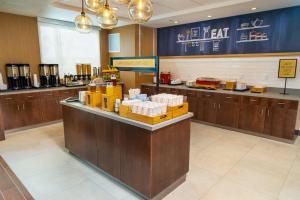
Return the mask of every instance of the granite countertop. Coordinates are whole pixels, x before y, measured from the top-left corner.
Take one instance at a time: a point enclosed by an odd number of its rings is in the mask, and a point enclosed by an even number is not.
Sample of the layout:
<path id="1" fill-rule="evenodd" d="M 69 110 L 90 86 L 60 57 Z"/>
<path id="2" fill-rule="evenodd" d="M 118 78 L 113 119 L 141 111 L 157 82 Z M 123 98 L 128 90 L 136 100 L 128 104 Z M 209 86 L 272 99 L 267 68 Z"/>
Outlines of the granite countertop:
<path id="1" fill-rule="evenodd" d="M 99 108 L 93 108 L 88 106 L 82 105 L 82 104 L 78 102 L 73 102 L 71 103 L 64 101 L 59 102 L 63 105 L 67 106 L 84 111 L 97 115 L 111 119 L 127 124 L 134 126 L 151 131 L 154 131 L 165 127 L 176 123 L 192 117 L 193 116 L 192 112 L 173 119 L 163 122 L 158 124 L 152 125 L 134 120 L 119 116 L 118 114 L 111 112 L 104 111 Z"/>
<path id="2" fill-rule="evenodd" d="M 32 93 L 39 92 L 56 91 L 62 90 L 75 89 L 79 89 L 88 87 L 86 86 L 80 86 L 70 87 L 62 86 L 60 87 L 56 87 L 44 88 L 28 89 L 16 90 L 12 90 L 0 91 L 0 96 L 2 95 L 6 95 L 21 94 Z"/>
<path id="3" fill-rule="evenodd" d="M 272 91 L 264 93 L 252 93 L 249 91 L 242 92 L 225 90 L 220 89 L 214 90 L 199 89 L 195 88 L 190 88 L 184 85 L 175 86 L 160 84 L 160 87 L 164 88 L 181 89 L 189 90 L 198 91 L 217 93 L 227 94 L 238 95 L 250 96 L 257 97 L 271 98 L 287 100 L 293 100 L 300 101 L 300 95 L 293 95 L 295 94 L 285 95 L 281 94 L 278 92 L 272 92 Z M 148 86 L 155 86 L 155 84 L 143 84 L 141 85 Z"/>

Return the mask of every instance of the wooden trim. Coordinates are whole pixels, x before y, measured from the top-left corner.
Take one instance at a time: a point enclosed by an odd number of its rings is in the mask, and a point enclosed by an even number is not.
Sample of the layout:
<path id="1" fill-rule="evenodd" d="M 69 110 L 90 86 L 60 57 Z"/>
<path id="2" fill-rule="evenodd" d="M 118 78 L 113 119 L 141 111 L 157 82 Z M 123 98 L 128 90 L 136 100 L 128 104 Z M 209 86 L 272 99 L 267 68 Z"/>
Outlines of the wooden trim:
<path id="1" fill-rule="evenodd" d="M 300 56 L 300 52 L 287 52 L 285 53 L 267 53 L 249 54 L 233 54 L 215 55 L 202 55 L 184 56 L 160 56 L 160 59 L 182 59 L 199 58 L 244 58 L 261 57 L 269 57 L 286 56 Z"/>
<path id="2" fill-rule="evenodd" d="M 34 199 L 24 186 L 17 177 L 4 160 L 0 155 L 0 166 L 2 173 L 6 173 L 5 174 L 6 179 L 3 181 L 10 181 L 8 182 L 4 182 L 4 187 L 6 184 L 7 188 L 0 188 L 0 191 L 4 199 L 15 199 L 30 200 L 34 200 Z M 8 186 L 12 186 L 10 187 L 8 187 Z"/>

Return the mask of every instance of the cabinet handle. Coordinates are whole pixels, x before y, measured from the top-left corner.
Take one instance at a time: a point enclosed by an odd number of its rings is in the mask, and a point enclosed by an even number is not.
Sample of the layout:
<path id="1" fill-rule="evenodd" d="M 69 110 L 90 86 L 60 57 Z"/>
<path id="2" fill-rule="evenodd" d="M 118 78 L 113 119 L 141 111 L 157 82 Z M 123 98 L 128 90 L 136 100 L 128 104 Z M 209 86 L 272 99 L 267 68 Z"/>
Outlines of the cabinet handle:
<path id="1" fill-rule="evenodd" d="M 261 110 L 261 115 L 264 115 L 264 109 Z"/>
<path id="2" fill-rule="evenodd" d="M 22 105 L 23 110 L 25 110 L 25 104 Z"/>
<path id="3" fill-rule="evenodd" d="M 278 105 L 285 105 L 287 103 L 279 102 Z"/>
<path id="4" fill-rule="evenodd" d="M 216 109 L 216 103 L 214 103 L 214 109 Z"/>
<path id="5" fill-rule="evenodd" d="M 254 99 L 249 100 L 252 102 L 256 102 L 258 100 Z"/>
<path id="6" fill-rule="evenodd" d="M 53 95 L 49 93 L 46 95 L 51 96 Z"/>
<path id="7" fill-rule="evenodd" d="M 271 110 L 267 109 L 267 114 L 268 118 L 270 115 L 270 111 Z"/>
<path id="8" fill-rule="evenodd" d="M 207 97 L 211 97 L 211 95 L 207 95 L 209 94 L 205 95 Z"/>
<path id="9" fill-rule="evenodd" d="M 18 111 L 20 111 L 20 106 L 18 104 L 17 107 Z"/>
<path id="10" fill-rule="evenodd" d="M 8 97 L 6 98 L 4 99 L 6 100 L 12 100 L 13 98 Z"/>
<path id="11" fill-rule="evenodd" d="M 33 98 L 33 96 L 27 96 L 27 98 Z"/>
<path id="12" fill-rule="evenodd" d="M 232 99 L 234 97 L 227 96 L 226 99 Z"/>
<path id="13" fill-rule="evenodd" d="M 219 104 L 219 109 L 221 109 L 221 104 Z"/>

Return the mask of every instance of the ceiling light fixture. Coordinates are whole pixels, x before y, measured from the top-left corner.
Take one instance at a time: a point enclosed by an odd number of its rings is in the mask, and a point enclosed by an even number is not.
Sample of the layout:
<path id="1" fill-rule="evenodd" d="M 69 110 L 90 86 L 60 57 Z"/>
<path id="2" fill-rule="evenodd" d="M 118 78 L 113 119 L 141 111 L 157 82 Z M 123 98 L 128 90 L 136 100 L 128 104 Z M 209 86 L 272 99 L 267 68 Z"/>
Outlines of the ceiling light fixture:
<path id="1" fill-rule="evenodd" d="M 118 10 L 115 8 L 110 7 L 108 3 L 108 0 L 105 0 L 105 3 L 103 7 L 99 9 L 98 13 L 97 14 L 97 19 L 99 23 L 101 28 L 106 29 L 110 29 L 114 28 L 117 25 L 118 21 L 118 17 L 116 11 Z"/>
<path id="2" fill-rule="evenodd" d="M 212 16 L 210 15 L 206 16 L 209 18 L 212 18 Z"/>
<path id="3" fill-rule="evenodd" d="M 88 9 L 93 12 L 97 12 L 104 4 L 104 0 L 84 0 L 85 2 L 85 4 Z"/>
<path id="4" fill-rule="evenodd" d="M 116 3 L 123 4 L 127 4 L 131 1 L 129 0 L 115 0 Z"/>
<path id="5" fill-rule="evenodd" d="M 177 24 L 180 23 L 176 20 L 172 22 L 175 24 Z"/>
<path id="6" fill-rule="evenodd" d="M 115 27 L 118 23 L 117 8 L 113 8 L 109 6 L 108 0 L 82 0 L 82 12 L 80 16 L 76 17 L 75 22 L 76 28 L 77 26 L 78 31 L 83 32 L 89 32 L 88 30 L 92 28 L 92 22 L 90 18 L 85 14 L 84 9 L 84 2 L 88 9 L 96 13 L 98 22 L 101 28 L 106 29 L 111 29 Z M 147 22 L 152 17 L 153 13 L 153 9 L 151 0 L 113 0 L 120 4 L 128 4 L 128 12 L 130 19 L 136 23 L 141 24 Z M 174 21 L 175 25 L 179 21 Z"/>
<path id="7" fill-rule="evenodd" d="M 257 9 L 256 7 L 252 7 L 251 10 L 253 10 L 253 11 Z"/>
<path id="8" fill-rule="evenodd" d="M 128 9 L 129 17 L 135 22 L 139 24 L 145 23 L 146 22 L 152 17 L 153 13 L 152 3 L 151 0 L 131 0 L 129 4 Z"/>
<path id="9" fill-rule="evenodd" d="M 75 21 L 76 30 L 81 33 L 88 33 L 92 31 L 92 22 L 89 16 L 88 17 L 84 11 L 84 4 L 83 0 L 82 1 L 82 11 L 80 15 L 75 18 L 74 23 Z"/>

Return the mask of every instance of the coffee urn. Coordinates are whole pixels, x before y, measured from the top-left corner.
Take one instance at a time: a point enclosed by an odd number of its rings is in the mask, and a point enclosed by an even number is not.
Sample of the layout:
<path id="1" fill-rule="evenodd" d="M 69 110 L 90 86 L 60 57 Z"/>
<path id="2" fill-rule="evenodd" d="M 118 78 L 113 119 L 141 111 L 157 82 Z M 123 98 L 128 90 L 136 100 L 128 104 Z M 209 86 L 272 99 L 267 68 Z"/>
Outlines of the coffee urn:
<path id="1" fill-rule="evenodd" d="M 59 69 L 58 64 L 53 64 L 49 65 L 50 69 L 50 82 L 51 86 L 55 87 L 59 87 L 60 85 Z"/>
<path id="2" fill-rule="evenodd" d="M 20 76 L 20 84 L 23 89 L 30 89 L 32 87 L 31 78 L 30 69 L 30 65 L 28 64 L 20 64 L 18 65 Z"/>
<path id="3" fill-rule="evenodd" d="M 21 89 L 20 83 L 19 70 L 18 65 L 16 64 L 6 64 L 6 69 L 8 85 L 8 89 L 11 89 L 16 90 Z"/>
<path id="4" fill-rule="evenodd" d="M 45 88 L 51 87 L 50 76 L 50 66 L 47 64 L 41 64 L 39 65 L 40 71 L 40 83 L 41 87 L 47 87 Z"/>

